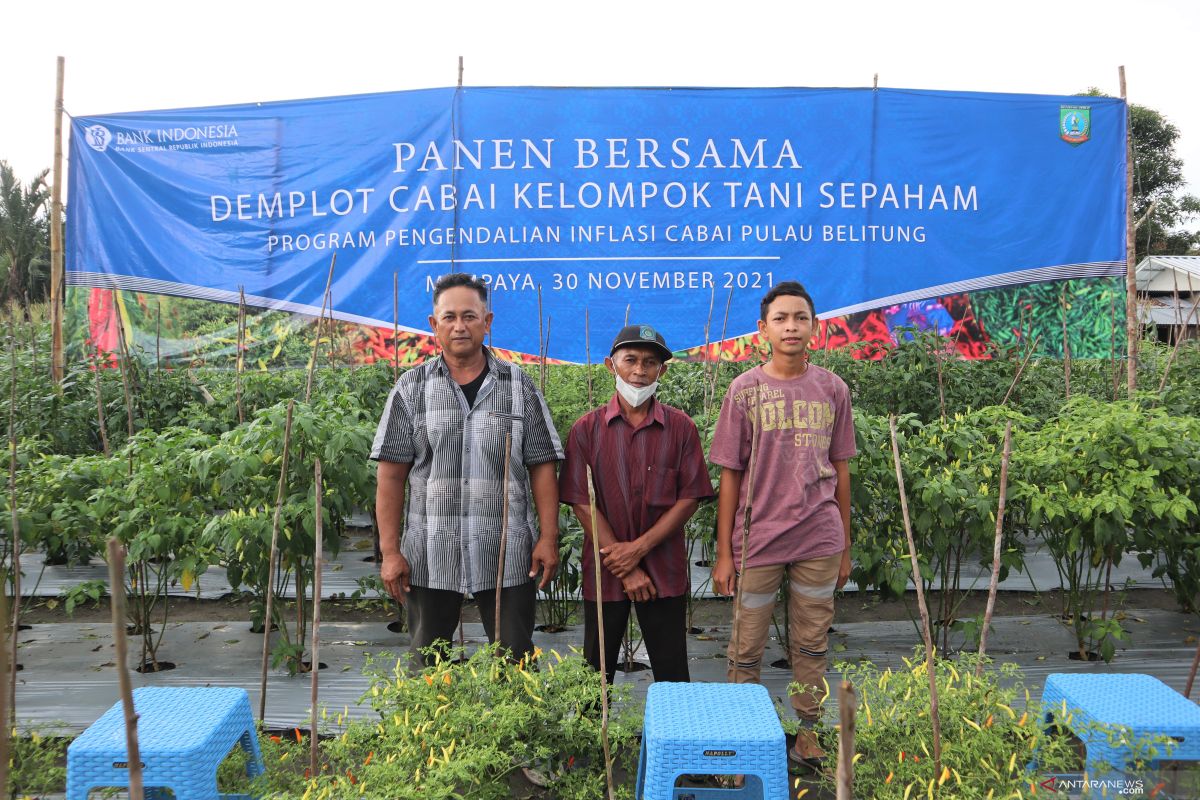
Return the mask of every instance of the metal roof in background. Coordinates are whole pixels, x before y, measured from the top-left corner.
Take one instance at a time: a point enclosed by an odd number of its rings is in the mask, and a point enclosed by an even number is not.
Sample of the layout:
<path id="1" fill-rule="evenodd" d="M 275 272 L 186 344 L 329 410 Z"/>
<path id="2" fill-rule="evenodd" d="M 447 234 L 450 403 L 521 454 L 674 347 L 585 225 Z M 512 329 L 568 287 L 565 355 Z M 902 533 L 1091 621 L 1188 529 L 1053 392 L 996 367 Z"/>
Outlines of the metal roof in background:
<path id="1" fill-rule="evenodd" d="M 1137 266 L 1135 271 L 1138 291 L 1160 291 L 1171 292 L 1177 289 L 1182 294 L 1200 290 L 1200 256 L 1153 256 L 1143 259 Z"/>

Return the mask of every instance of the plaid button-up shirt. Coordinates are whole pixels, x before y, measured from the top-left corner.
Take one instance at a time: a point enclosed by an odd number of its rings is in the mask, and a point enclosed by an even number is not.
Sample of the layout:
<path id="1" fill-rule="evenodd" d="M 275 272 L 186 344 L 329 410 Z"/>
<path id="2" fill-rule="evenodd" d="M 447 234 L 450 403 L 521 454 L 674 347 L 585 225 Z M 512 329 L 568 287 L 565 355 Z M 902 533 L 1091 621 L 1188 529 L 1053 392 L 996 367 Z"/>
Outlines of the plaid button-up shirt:
<path id="1" fill-rule="evenodd" d="M 440 356 L 403 374 L 389 396 L 372 446 L 371 459 L 410 464 L 401 551 L 410 565 L 412 585 L 466 593 L 495 588 L 501 530 L 506 436 L 511 435 L 504 587 L 527 583 L 532 550 L 539 535 L 529 485 L 528 467 L 565 457 L 548 409 L 531 378 L 516 365 L 500 361 L 485 349 L 489 369 L 472 408 Z"/>

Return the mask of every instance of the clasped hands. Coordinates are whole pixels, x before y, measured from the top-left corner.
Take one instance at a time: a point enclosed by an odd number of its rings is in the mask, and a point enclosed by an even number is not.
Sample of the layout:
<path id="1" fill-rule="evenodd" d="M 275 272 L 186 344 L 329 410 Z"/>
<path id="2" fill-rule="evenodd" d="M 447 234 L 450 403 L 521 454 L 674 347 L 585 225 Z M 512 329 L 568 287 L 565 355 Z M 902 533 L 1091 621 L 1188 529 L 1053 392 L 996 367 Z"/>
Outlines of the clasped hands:
<path id="1" fill-rule="evenodd" d="M 625 594 L 630 599 L 640 603 L 657 598 L 657 590 L 647 573 L 639 565 L 645 554 L 642 546 L 636 540 L 631 542 L 617 542 L 601 548 L 602 562 L 606 569 L 621 580 Z"/>

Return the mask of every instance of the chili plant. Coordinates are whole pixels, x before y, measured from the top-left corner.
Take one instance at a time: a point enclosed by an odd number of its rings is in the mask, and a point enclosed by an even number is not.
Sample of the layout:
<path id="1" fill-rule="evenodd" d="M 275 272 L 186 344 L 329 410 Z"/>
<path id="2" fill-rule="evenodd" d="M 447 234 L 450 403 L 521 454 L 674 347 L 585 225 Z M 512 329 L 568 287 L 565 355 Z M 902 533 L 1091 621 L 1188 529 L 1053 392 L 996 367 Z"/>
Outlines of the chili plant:
<path id="1" fill-rule="evenodd" d="M 1115 655 L 1115 641 L 1128 636 L 1118 619 L 1107 615 L 1107 602 L 1099 617 L 1094 613 L 1098 596 L 1107 592 L 1106 572 L 1126 555 L 1139 554 L 1144 562 L 1152 561 L 1159 542 L 1154 531 L 1193 523 L 1198 509 L 1187 488 L 1195 457 L 1179 447 L 1179 437 L 1189 428 L 1160 409 L 1148 407 L 1143 399 L 1106 404 L 1085 397 L 1073 399 L 1055 420 L 1038 431 L 1018 433 L 1013 448 L 1022 455 L 1015 463 L 1014 497 L 1025 505 L 1028 522 L 1039 530 L 1059 573 L 1064 592 L 1064 613 L 1074 629 L 1079 657 L 1086 660 L 1093 647 L 1106 662 Z"/>

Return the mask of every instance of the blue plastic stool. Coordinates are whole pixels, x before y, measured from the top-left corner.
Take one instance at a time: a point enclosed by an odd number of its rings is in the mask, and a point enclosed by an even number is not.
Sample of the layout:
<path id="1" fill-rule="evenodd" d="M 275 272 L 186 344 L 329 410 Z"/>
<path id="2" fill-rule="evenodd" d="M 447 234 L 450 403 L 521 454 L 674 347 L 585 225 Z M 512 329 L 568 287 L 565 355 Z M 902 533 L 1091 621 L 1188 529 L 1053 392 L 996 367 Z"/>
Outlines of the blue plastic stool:
<path id="1" fill-rule="evenodd" d="M 1068 728 L 1084 743 L 1086 750 L 1085 768 L 1089 777 L 1095 779 L 1101 774 L 1100 763 L 1104 762 L 1116 770 L 1123 770 L 1133 754 L 1127 745 L 1111 744 L 1105 732 L 1088 728 L 1095 725 L 1126 726 L 1131 730 L 1132 738 L 1170 736 L 1177 742 L 1170 754 L 1163 753 L 1149 765 L 1155 769 L 1163 760 L 1184 761 L 1200 761 L 1200 707 L 1152 676 L 1140 674 L 1087 675 L 1083 674 L 1052 674 L 1047 677 L 1042 696 L 1043 724 L 1058 723 Z"/>
<path id="2" fill-rule="evenodd" d="M 785 736 L 774 706 L 766 689 L 756 684 L 682 683 L 653 683 L 648 689 L 635 800 L 673 800 L 678 796 L 736 798 L 760 797 L 764 800 L 783 800 L 789 796 Z M 683 774 L 741 774 L 748 777 L 741 790 L 675 788 L 676 779 Z"/>
<path id="3" fill-rule="evenodd" d="M 238 743 L 249 755 L 246 770 L 250 778 L 262 774 L 264 769 L 247 692 L 241 688 L 147 687 L 134 690 L 133 697 L 138 719 L 139 756 L 143 766 L 143 786 L 147 788 L 170 788 L 177 800 L 215 800 L 223 796 L 217 792 L 216 769 Z M 118 701 L 68 747 L 67 800 L 86 800 L 91 789 L 103 787 L 128 787 L 129 781 L 123 707 Z"/>

